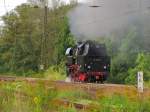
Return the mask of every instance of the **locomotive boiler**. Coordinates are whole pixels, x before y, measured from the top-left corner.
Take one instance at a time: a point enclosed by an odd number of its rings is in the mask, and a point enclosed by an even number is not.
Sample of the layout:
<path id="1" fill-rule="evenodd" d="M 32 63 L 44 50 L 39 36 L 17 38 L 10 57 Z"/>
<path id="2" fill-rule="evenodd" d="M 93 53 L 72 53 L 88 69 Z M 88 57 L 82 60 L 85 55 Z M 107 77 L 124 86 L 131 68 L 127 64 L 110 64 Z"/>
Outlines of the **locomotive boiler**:
<path id="1" fill-rule="evenodd" d="M 91 41 L 90 40 L 83 42 L 78 42 L 74 47 L 66 49 L 66 68 L 67 76 L 71 81 L 80 82 L 99 82 L 103 83 L 107 78 L 109 74 L 110 70 L 110 58 L 107 53 L 106 48 L 104 44 L 99 44 L 99 43 L 95 41 Z"/>

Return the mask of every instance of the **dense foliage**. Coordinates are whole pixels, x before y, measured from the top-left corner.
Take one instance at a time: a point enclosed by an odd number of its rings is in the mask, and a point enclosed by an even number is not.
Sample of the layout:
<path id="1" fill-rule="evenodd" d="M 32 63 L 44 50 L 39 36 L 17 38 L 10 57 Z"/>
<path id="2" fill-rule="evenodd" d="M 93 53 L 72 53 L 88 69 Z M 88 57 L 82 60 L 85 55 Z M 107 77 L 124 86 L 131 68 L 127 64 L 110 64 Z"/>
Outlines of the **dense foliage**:
<path id="1" fill-rule="evenodd" d="M 15 8 L 15 9 L 8 13 L 3 17 L 4 25 L 2 32 L 0 36 L 0 72 L 7 72 L 9 71 L 19 73 L 33 71 L 37 71 L 39 70 L 39 66 L 41 63 L 41 52 L 42 43 L 41 39 L 43 38 L 43 28 L 44 24 L 43 19 L 44 13 L 44 9 L 37 6 L 22 4 L 22 5 Z M 70 32 L 69 28 L 67 15 L 66 15 L 68 11 L 72 6 L 62 6 L 60 7 L 52 10 L 48 10 L 48 21 L 46 27 L 47 34 L 45 52 L 44 50 L 47 60 L 46 59 L 47 63 L 48 66 L 61 64 L 63 62 L 64 58 L 65 49 L 75 43 Z"/>

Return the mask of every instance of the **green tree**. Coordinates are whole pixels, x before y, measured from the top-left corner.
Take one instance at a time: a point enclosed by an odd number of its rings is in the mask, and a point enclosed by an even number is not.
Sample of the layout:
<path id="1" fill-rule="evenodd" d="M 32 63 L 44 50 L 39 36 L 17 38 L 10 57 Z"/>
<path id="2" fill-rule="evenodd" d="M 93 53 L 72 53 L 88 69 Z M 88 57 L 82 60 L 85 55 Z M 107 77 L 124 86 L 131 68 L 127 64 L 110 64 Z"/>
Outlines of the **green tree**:
<path id="1" fill-rule="evenodd" d="M 39 68 L 41 55 L 41 38 L 43 38 L 43 12 L 44 12 L 43 8 L 38 7 L 34 7 L 33 5 L 22 4 L 22 5 L 15 8 L 15 9 L 3 16 L 4 26 L 2 29 L 2 32 L 0 42 L 0 72 L 7 72 L 9 71 L 23 73 L 21 72 L 35 71 L 37 72 Z M 57 64 L 58 65 L 64 61 L 64 57 L 65 49 L 69 46 L 73 45 L 74 41 L 73 37 L 70 32 L 69 27 L 68 20 L 66 15 L 68 11 L 73 6 L 62 6 L 58 8 L 53 10 L 48 10 L 48 22 L 46 30 L 47 32 L 46 47 L 45 49 L 47 58 L 48 66 L 56 65 Z"/>
<path id="2" fill-rule="evenodd" d="M 150 79 L 150 55 L 149 54 L 139 53 L 136 60 L 136 66 L 131 68 L 129 68 L 128 73 L 129 75 L 126 79 L 126 83 L 128 83 L 135 84 L 137 79 L 136 80 L 137 76 L 137 72 L 142 71 L 143 71 L 144 75 L 144 81 L 149 81 Z"/>

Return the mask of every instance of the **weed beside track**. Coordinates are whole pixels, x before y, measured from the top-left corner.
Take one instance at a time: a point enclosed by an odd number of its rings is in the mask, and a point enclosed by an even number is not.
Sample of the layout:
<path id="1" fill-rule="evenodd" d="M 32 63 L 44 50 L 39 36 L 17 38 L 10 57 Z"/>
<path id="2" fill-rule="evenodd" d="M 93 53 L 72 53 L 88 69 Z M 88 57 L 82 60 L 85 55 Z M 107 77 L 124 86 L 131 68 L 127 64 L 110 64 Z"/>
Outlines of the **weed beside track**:
<path id="1" fill-rule="evenodd" d="M 67 83 L 63 81 L 52 81 L 43 79 L 33 78 L 19 78 L 13 77 L 5 78 L 7 77 L 4 77 L 0 78 L 0 108 L 2 112 L 139 112 L 150 112 L 149 108 L 150 104 L 150 94 L 149 89 L 145 89 L 143 95 L 142 99 L 138 97 L 138 95 L 136 87 L 132 86 L 121 85 L 109 84 L 94 84 L 72 83 Z"/>

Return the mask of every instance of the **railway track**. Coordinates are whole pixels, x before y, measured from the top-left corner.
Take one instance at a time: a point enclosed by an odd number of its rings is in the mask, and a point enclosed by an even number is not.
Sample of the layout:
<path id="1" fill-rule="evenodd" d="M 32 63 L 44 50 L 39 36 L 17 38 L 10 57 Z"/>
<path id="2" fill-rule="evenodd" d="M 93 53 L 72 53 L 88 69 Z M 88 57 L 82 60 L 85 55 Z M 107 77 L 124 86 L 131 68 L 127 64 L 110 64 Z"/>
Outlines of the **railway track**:
<path id="1" fill-rule="evenodd" d="M 0 76 L 0 81 L 15 81 L 16 79 L 16 77 L 14 76 Z"/>
<path id="2" fill-rule="evenodd" d="M 45 81 L 45 84 L 48 84 L 48 82 L 51 82 L 56 84 L 56 86 L 61 86 L 59 87 L 63 86 L 67 86 L 67 84 L 69 88 L 69 86 L 73 87 L 72 86 L 91 89 L 92 88 L 102 89 L 103 88 L 110 88 L 108 89 L 113 88 L 126 88 L 130 89 L 131 87 L 131 89 L 135 88 L 136 90 L 136 86 L 131 85 L 115 84 L 111 84 L 105 83 L 107 84 L 93 83 L 88 83 L 72 82 L 67 82 L 59 80 L 57 81 L 52 81 L 47 79 L 41 78 L 28 78 L 24 77 L 8 76 L 1 76 L 0 74 L 0 81 L 7 81 L 5 82 L 9 81 L 12 82 L 17 81 L 21 81 L 34 82 L 41 81 Z M 148 90 L 148 88 L 145 88 L 145 90 Z"/>
<path id="3" fill-rule="evenodd" d="M 10 81 L 10 82 L 19 81 L 34 81 L 41 80 L 45 80 L 47 79 L 35 78 L 29 78 L 23 77 L 9 76 L 0 76 L 0 81 L 7 81 L 5 82 Z"/>
<path id="4" fill-rule="evenodd" d="M 52 82 L 56 84 L 56 86 L 61 86 L 59 87 L 63 86 L 67 86 L 67 84 L 69 88 L 69 86 L 73 87 L 71 86 L 79 87 L 79 85 L 82 89 L 82 87 L 85 88 L 89 89 L 94 88 L 95 88 L 99 89 L 108 87 L 109 88 L 133 88 L 134 86 L 125 85 L 121 84 L 109 84 L 105 83 L 107 84 L 92 83 L 85 83 L 75 82 L 71 82 L 59 81 L 61 80 L 57 81 L 52 81 L 47 79 L 41 78 L 28 78 L 24 77 L 8 76 L 0 76 L 0 81 L 3 82 L 1 81 L 10 82 L 21 81 L 34 82 L 41 81 L 45 81 L 46 84 L 48 84 L 48 82 Z"/>
<path id="5" fill-rule="evenodd" d="M 81 89 L 89 91 L 96 92 L 102 91 L 109 94 L 110 92 L 125 93 L 128 91 L 129 92 L 131 91 L 132 92 L 137 92 L 137 87 L 132 85 L 115 84 L 109 84 L 105 83 L 107 84 L 89 83 L 85 83 L 73 82 L 57 81 L 52 81 L 47 79 L 41 78 L 27 78 L 23 77 L 7 76 L 0 76 L 0 81 L 3 82 L 3 81 L 6 82 L 24 81 L 28 82 L 37 83 L 38 81 L 42 81 L 46 84 L 45 85 L 49 86 L 50 84 L 54 84 L 56 88 L 60 89 L 60 90 L 65 88 L 70 89 L 74 88 Z M 148 88 L 144 88 L 144 92 L 145 94 L 150 96 L 150 89 Z M 130 93 L 128 93 L 126 93 L 128 94 Z"/>
<path id="6" fill-rule="evenodd" d="M 111 92 L 123 93 L 130 94 L 126 92 L 137 92 L 137 90 L 136 86 L 131 85 L 115 84 L 106 84 L 108 83 L 104 84 L 86 83 L 73 82 L 57 81 L 52 81 L 47 79 L 41 78 L 27 78 L 23 77 L 7 76 L 0 76 L 0 80 L 1 82 L 3 81 L 7 82 L 22 81 L 30 82 L 35 83 L 39 81 L 43 81 L 45 84 L 46 85 L 48 86 L 53 83 L 55 86 L 57 88 L 61 90 L 61 89 L 63 90 L 64 88 L 71 89 L 73 88 L 78 89 L 82 89 L 88 91 L 97 92 L 101 91 L 102 93 L 102 91 L 109 94 L 111 90 Z M 149 88 L 145 88 L 144 91 L 144 93 L 150 95 L 149 92 L 150 94 L 150 90 Z"/>

